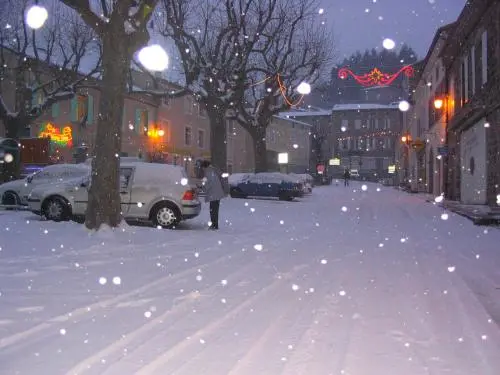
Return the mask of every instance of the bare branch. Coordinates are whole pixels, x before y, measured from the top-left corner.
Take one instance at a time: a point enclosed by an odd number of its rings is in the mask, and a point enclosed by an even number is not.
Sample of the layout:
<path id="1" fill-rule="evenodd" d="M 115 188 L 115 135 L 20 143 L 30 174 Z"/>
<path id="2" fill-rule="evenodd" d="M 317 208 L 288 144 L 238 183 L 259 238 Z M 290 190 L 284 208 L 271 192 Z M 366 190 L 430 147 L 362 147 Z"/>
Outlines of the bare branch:
<path id="1" fill-rule="evenodd" d="M 77 11 L 85 22 L 88 25 L 93 28 L 96 33 L 100 35 L 104 32 L 104 28 L 105 24 L 103 20 L 94 13 L 91 9 L 90 0 L 84 1 L 86 0 L 60 0 L 69 7 Z"/>

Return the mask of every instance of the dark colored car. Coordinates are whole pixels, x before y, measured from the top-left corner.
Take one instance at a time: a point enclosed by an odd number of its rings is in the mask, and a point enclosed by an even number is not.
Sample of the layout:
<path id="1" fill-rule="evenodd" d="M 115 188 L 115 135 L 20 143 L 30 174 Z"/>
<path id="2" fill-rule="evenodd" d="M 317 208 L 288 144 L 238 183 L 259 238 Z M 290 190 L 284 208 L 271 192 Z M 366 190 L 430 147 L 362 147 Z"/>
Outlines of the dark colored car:
<path id="1" fill-rule="evenodd" d="M 259 174 L 245 176 L 243 179 L 231 186 L 230 195 L 235 198 L 257 197 L 276 198 L 290 201 L 297 197 L 303 196 L 303 188 L 300 183 L 296 182 L 286 175 L 278 173 L 257 173 Z"/>

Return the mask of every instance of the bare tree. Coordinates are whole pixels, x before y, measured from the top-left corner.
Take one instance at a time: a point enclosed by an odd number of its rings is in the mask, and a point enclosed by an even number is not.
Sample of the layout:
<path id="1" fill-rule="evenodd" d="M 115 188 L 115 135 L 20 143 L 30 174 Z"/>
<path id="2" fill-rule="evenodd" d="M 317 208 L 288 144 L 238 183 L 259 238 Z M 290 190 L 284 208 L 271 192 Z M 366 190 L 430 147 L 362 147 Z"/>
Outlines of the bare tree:
<path id="1" fill-rule="evenodd" d="M 119 181 L 119 160 L 122 138 L 122 116 L 127 84 L 127 76 L 134 53 L 141 47 L 148 43 L 150 38 L 147 25 L 159 0 L 103 0 L 99 1 L 85 0 L 59 0 L 78 12 L 87 25 L 91 27 L 98 36 L 102 44 L 103 51 L 102 58 L 102 70 L 101 91 L 95 147 L 95 155 L 92 166 L 92 179 L 89 191 L 89 201 L 85 223 L 87 228 L 98 230 L 103 223 L 115 228 L 122 220 L 120 206 Z"/>
<path id="2" fill-rule="evenodd" d="M 227 167 L 226 128 L 226 115 L 229 109 L 236 107 L 238 103 L 243 101 L 246 84 L 245 77 L 248 64 L 258 45 L 268 38 L 263 33 L 275 16 L 276 6 L 279 0 L 217 0 L 162 0 L 162 10 L 156 21 L 158 32 L 168 40 L 173 41 L 177 49 L 184 78 L 185 93 L 192 93 L 206 110 L 210 123 L 210 149 L 212 162 L 225 171 Z"/>
<path id="3" fill-rule="evenodd" d="M 333 59 L 334 55 L 334 45 L 332 37 L 318 17 L 319 4 L 317 0 L 280 0 L 273 14 L 273 20 L 268 25 L 264 32 L 266 37 L 259 44 L 258 52 L 252 55 L 252 61 L 245 70 L 247 82 L 250 82 L 246 94 L 246 101 L 240 102 L 238 108 L 232 116 L 248 131 L 252 138 L 254 146 L 255 170 L 259 172 L 267 171 L 266 130 L 275 114 L 301 104 L 301 96 L 296 89 L 301 82 L 313 84 L 319 79 Z"/>
<path id="4" fill-rule="evenodd" d="M 26 23 L 24 16 L 28 4 L 27 0 L 20 1 L 9 0 L 3 5 L 6 9 L 0 9 L 2 27 L 0 29 L 0 91 L 0 112 L 0 117 L 5 127 L 6 137 L 18 139 L 27 127 L 48 110 L 54 103 L 73 98 L 79 87 L 85 84 L 89 77 L 97 73 L 99 66 L 99 46 L 92 31 L 73 13 L 53 2 L 49 9 L 52 17 L 40 31 L 31 30 Z M 93 67 L 85 72 L 81 72 L 83 60 L 90 54 L 95 55 Z"/>

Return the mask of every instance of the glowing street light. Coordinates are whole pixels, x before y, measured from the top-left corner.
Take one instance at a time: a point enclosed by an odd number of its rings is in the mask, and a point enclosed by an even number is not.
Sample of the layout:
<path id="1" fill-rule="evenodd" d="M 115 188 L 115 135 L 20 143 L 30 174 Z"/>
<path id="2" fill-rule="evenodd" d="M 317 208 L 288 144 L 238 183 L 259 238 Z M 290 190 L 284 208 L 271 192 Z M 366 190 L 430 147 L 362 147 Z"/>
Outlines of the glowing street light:
<path id="1" fill-rule="evenodd" d="M 166 70 L 168 66 L 169 60 L 168 56 L 164 49 L 158 44 L 154 44 L 143 48 L 139 51 L 138 58 L 140 62 L 147 70 L 152 71 L 161 71 Z"/>
<path id="2" fill-rule="evenodd" d="M 309 84 L 305 82 L 301 82 L 298 86 L 297 88 L 297 92 L 302 95 L 307 95 L 311 93 L 311 88 L 310 84 Z"/>
<path id="3" fill-rule="evenodd" d="M 407 141 L 407 137 L 406 136 L 402 136 L 401 141 L 404 143 L 408 142 Z"/>
<path id="4" fill-rule="evenodd" d="M 34 5 L 29 8 L 26 13 L 25 18 L 27 25 L 31 28 L 36 30 L 41 28 L 45 23 L 48 18 L 48 13 L 46 8 L 38 5 Z"/>
<path id="5" fill-rule="evenodd" d="M 434 107 L 437 109 L 441 109 L 443 107 L 444 103 L 442 99 L 435 99 L 434 102 Z"/>

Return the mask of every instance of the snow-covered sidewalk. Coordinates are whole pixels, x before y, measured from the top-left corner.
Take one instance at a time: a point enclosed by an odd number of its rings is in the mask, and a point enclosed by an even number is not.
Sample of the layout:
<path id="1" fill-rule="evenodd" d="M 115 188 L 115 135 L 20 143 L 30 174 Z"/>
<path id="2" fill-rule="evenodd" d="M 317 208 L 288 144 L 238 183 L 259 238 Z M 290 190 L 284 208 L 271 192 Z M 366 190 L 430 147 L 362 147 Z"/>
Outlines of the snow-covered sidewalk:
<path id="1" fill-rule="evenodd" d="M 468 220 L 389 187 L 367 184 L 365 192 L 356 182 L 352 187 L 334 186 L 316 188 L 312 195 L 296 202 L 227 199 L 220 208 L 224 224 L 219 232 L 207 232 L 208 211 L 174 231 L 128 226 L 91 235 L 79 224 L 46 222 L 28 213 L 0 211 L 0 374 L 33 374 L 256 375 L 342 374 L 349 375 L 423 374 L 492 375 L 500 374 L 500 249 L 500 230 L 475 226 Z"/>

